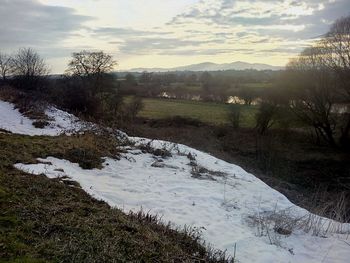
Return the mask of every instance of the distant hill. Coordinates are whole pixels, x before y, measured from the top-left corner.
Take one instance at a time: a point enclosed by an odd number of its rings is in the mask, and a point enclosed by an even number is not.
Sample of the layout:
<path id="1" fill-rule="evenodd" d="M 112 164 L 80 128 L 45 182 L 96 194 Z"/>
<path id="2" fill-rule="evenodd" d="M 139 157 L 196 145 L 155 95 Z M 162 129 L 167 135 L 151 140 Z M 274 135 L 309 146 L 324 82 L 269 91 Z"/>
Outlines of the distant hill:
<path id="1" fill-rule="evenodd" d="M 171 68 L 133 68 L 128 71 L 135 72 L 145 72 L 143 71 L 152 72 L 156 72 L 179 71 L 209 71 L 232 70 L 243 70 L 247 69 L 264 70 L 280 70 L 284 68 L 282 67 L 269 65 L 267 64 L 255 63 L 251 63 L 236 61 L 237 62 L 230 63 L 218 64 L 210 62 L 207 62 L 196 64 Z"/>

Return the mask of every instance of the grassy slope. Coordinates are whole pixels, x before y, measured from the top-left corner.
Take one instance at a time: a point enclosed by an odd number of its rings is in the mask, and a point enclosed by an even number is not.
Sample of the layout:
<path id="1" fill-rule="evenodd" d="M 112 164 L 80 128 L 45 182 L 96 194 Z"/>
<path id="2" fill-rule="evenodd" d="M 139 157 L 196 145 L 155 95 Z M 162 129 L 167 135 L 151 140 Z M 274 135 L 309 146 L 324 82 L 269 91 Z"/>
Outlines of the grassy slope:
<path id="1" fill-rule="evenodd" d="M 228 262 L 223 259 L 214 259 L 198 241 L 196 234 L 190 231 L 175 231 L 164 225 L 160 224 L 155 217 L 140 214 L 127 215 L 117 209 L 112 209 L 105 203 L 92 198 L 77 186 L 77 182 L 64 181 L 49 179 L 44 176 L 32 176 L 19 171 L 13 168 L 13 164 L 17 162 L 34 162 L 37 157 L 55 156 L 65 158 L 79 163 L 85 167 L 100 167 L 100 156 L 114 156 L 118 154 L 113 143 L 101 143 L 106 139 L 89 135 L 69 137 L 64 136 L 56 137 L 34 137 L 6 134 L 0 133 L 0 262 Z M 97 145 L 107 145 L 101 148 Z"/>
<path id="2" fill-rule="evenodd" d="M 139 117 L 143 117 L 153 119 L 159 119 L 171 117 L 175 116 L 179 116 L 197 119 L 205 123 L 218 124 L 228 123 L 227 115 L 230 109 L 230 105 L 225 104 L 221 103 L 205 102 L 183 100 L 163 99 L 148 98 L 144 98 L 143 101 L 145 106 L 143 110 L 140 112 Z M 242 127 L 253 127 L 255 124 L 254 116 L 258 109 L 254 106 L 241 105 L 242 115 Z"/>

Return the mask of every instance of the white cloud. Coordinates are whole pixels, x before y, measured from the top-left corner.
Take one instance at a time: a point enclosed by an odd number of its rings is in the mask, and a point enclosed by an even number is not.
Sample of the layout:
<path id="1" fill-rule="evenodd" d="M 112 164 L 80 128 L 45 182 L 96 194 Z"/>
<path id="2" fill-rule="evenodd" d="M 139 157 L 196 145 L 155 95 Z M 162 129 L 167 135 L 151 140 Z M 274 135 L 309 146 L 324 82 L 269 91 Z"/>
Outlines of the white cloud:
<path id="1" fill-rule="evenodd" d="M 18 46 L 35 46 L 54 62 L 54 71 L 63 71 L 64 62 L 57 63 L 61 55 L 66 61 L 71 51 L 82 49 L 100 49 L 116 55 L 122 68 L 153 66 L 163 66 L 166 62 L 168 67 L 184 64 L 188 61 L 194 63 L 209 60 L 216 62 L 231 62 L 230 60 L 246 60 L 250 62 L 262 62 L 274 64 L 284 64 L 289 57 L 293 56 L 309 43 L 312 39 L 325 33 L 334 19 L 349 14 L 350 6 L 349 0 L 193 0 L 135 0 L 131 1 L 119 0 L 5 0 L 0 7 L 0 22 L 3 28 L 0 37 L 0 49 L 12 49 Z"/>

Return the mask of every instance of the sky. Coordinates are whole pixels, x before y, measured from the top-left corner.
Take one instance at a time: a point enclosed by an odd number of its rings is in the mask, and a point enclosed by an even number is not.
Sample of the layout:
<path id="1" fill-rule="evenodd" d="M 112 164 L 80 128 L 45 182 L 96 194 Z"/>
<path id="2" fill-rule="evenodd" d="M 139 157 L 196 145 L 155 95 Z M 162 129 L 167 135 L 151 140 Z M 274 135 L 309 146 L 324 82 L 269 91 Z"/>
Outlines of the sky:
<path id="1" fill-rule="evenodd" d="M 0 0 L 0 52 L 11 54 L 21 47 L 31 47 L 44 57 L 51 68 L 51 73 L 63 73 L 72 53 L 84 50 L 98 51 L 102 50 L 111 55 L 118 61 L 117 71 L 141 67 L 173 67 L 204 62 L 229 63 L 236 61 L 243 61 L 251 63 L 264 63 L 272 65 L 281 66 L 326 32 L 334 20 L 343 16 L 350 15 L 350 0 L 177 0 Z"/>

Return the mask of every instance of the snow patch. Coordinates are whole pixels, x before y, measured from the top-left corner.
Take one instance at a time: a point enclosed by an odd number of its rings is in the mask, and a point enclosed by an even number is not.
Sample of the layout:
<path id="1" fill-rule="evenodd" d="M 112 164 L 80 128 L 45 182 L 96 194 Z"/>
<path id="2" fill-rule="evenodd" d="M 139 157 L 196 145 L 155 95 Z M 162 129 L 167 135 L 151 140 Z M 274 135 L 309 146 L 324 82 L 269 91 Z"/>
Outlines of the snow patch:
<path id="1" fill-rule="evenodd" d="M 91 128 L 92 124 L 80 121 L 78 118 L 73 115 L 66 112 L 60 110 L 52 106 L 47 108 L 45 112 L 50 120 L 49 125 L 41 129 L 33 126 L 33 120 L 30 119 L 24 116 L 15 108 L 13 104 L 6 102 L 0 100 L 0 128 L 7 131 L 18 134 L 31 135 L 31 136 L 38 135 L 42 135 L 55 136 L 59 135 L 63 133 L 69 134 L 80 131 L 86 129 Z"/>
<path id="2" fill-rule="evenodd" d="M 189 225 L 201 230 L 203 239 L 212 244 L 216 248 L 225 250 L 233 256 L 235 244 L 237 248 L 236 257 L 240 262 L 318 262 L 347 262 L 350 257 L 350 248 L 347 235 L 330 233 L 327 237 L 315 236 L 300 230 L 294 231 L 289 235 L 274 234 L 278 239 L 278 245 L 272 244 L 267 235 L 258 235 L 256 226 L 249 223 L 249 219 L 257 214 L 262 214 L 280 211 L 291 211 L 293 216 L 298 217 L 309 215 L 308 211 L 292 204 L 285 196 L 271 188 L 254 176 L 246 172 L 242 168 L 186 146 L 162 141 L 152 141 L 141 138 L 129 138 L 136 143 L 136 148 L 130 147 L 123 148 L 126 152 L 120 160 L 105 158 L 103 169 L 83 170 L 77 164 L 55 158 L 40 159 L 43 163 L 27 165 L 23 164 L 15 164 L 17 168 L 33 174 L 45 174 L 51 178 L 67 175 L 77 182 L 91 195 L 125 211 L 137 211 L 142 209 L 162 216 L 163 220 L 172 222 L 179 226 Z M 193 177 L 191 162 L 188 157 L 189 152 L 195 158 L 196 164 L 210 171 L 219 172 L 214 181 Z M 138 149 L 137 145 L 148 144 L 156 148 L 166 149 L 171 152 L 171 156 L 162 158 Z M 341 224 L 321 217 L 324 223 Z M 342 224 L 343 229 L 349 230 L 349 224 Z"/>
<path id="3" fill-rule="evenodd" d="M 77 164 L 51 157 L 38 160 L 43 163 L 33 164 L 15 164 L 17 168 L 32 174 L 45 174 L 51 178 L 70 178 L 78 182 L 84 190 L 96 198 L 127 211 L 137 211 L 143 209 L 162 216 L 163 220 L 168 221 L 180 226 L 189 225 L 201 230 L 203 239 L 219 249 L 225 250 L 233 256 L 235 246 L 237 247 L 236 258 L 240 262 L 284 262 L 327 262 L 331 263 L 342 262 L 349 262 L 350 255 L 349 229 L 349 224 L 343 224 L 319 217 L 320 227 L 339 226 L 344 233 L 329 233 L 325 236 L 316 236 L 299 229 L 289 233 L 283 230 L 273 234 L 276 239 L 271 242 L 271 236 L 262 234 L 259 220 L 266 215 L 288 211 L 293 218 L 300 218 L 311 214 L 308 211 L 292 204 L 285 196 L 271 188 L 254 176 L 246 172 L 242 168 L 186 146 L 162 141 L 152 141 L 142 138 L 130 138 L 124 133 L 117 131 L 116 136 L 136 142 L 134 147 L 123 147 L 125 152 L 120 160 L 105 158 L 103 169 L 83 170 Z M 50 106 L 45 112 L 51 120 L 50 125 L 42 129 L 35 128 L 32 121 L 21 114 L 9 103 L 0 101 L 0 128 L 18 134 L 55 136 L 64 133 L 69 133 L 88 129 L 92 124 L 82 122 L 74 116 Z M 148 152 L 139 147 L 141 144 L 171 152 L 170 155 L 155 156 L 156 152 Z M 251 222 L 253 218 L 258 219 L 258 223 Z"/>

